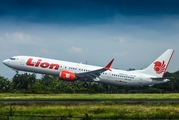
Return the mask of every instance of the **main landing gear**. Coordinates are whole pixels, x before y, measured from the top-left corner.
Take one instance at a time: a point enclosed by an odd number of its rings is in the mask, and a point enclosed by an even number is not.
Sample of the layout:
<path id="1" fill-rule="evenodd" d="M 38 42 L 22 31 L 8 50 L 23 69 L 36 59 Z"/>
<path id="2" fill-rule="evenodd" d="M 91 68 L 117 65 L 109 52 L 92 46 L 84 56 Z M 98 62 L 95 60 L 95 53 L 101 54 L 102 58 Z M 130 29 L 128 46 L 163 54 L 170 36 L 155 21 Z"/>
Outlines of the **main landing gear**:
<path id="1" fill-rule="evenodd" d="M 83 87 L 88 88 L 88 84 L 85 82 L 83 85 Z"/>
<path id="2" fill-rule="evenodd" d="M 20 74 L 18 73 L 20 72 L 16 70 L 15 73 L 16 71 L 16 75 Z"/>
<path id="3" fill-rule="evenodd" d="M 79 88 L 82 86 L 85 88 L 88 88 L 89 86 L 87 82 L 86 81 L 82 82 L 75 81 L 72 83 L 75 83 L 73 84 Z"/>

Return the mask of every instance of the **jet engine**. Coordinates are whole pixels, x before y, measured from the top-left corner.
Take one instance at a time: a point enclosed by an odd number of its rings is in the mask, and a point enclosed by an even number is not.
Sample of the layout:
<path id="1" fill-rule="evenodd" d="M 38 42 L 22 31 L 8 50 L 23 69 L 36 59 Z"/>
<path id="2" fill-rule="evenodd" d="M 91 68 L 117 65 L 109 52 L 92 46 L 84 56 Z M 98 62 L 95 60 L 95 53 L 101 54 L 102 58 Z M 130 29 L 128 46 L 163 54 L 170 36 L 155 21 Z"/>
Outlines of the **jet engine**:
<path id="1" fill-rule="evenodd" d="M 74 82 L 75 78 L 76 78 L 75 73 L 74 73 L 67 71 L 61 71 L 59 75 L 59 77 L 62 81 L 63 80 L 71 82 Z"/>

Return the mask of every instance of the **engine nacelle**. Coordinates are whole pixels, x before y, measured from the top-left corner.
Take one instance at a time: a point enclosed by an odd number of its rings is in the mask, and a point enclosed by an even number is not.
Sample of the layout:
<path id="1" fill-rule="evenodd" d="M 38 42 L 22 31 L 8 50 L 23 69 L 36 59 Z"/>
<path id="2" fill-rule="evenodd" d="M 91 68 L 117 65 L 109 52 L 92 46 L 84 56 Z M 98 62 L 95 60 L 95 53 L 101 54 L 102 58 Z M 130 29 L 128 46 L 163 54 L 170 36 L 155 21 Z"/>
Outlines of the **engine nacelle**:
<path id="1" fill-rule="evenodd" d="M 59 78 L 62 80 L 73 82 L 74 82 L 74 81 L 76 77 L 74 73 L 67 71 L 61 71 L 59 74 Z"/>

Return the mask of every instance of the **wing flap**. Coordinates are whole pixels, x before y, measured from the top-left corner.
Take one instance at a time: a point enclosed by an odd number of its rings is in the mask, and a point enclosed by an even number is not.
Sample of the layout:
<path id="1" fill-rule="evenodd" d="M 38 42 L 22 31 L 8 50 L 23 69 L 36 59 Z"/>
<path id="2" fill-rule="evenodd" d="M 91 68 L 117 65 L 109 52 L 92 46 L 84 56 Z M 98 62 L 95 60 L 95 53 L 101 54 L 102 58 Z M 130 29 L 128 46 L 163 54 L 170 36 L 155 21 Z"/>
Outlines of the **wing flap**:
<path id="1" fill-rule="evenodd" d="M 100 69 L 95 70 L 81 73 L 76 73 L 76 75 L 77 79 L 82 80 L 95 81 L 97 81 L 95 80 L 100 81 L 99 78 L 99 77 L 102 73 L 103 72 L 107 71 L 108 70 L 112 71 L 111 70 L 110 68 L 114 60 L 113 58 L 106 66 Z"/>

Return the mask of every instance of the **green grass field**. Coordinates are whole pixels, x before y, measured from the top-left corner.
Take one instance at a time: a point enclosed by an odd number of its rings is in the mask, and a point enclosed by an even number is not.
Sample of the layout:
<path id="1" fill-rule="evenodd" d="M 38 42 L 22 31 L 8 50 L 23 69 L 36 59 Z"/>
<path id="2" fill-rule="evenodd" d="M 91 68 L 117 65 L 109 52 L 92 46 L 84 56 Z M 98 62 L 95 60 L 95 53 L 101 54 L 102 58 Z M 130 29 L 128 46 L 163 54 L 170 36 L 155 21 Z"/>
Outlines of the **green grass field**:
<path id="1" fill-rule="evenodd" d="M 11 99 L 56 99 L 61 99 L 59 100 L 68 99 L 95 99 L 93 100 L 102 99 L 108 99 L 108 101 L 99 102 L 91 103 L 83 103 L 85 102 L 77 103 L 0 103 L 0 119 L 6 119 L 8 118 L 12 120 L 24 120 L 37 119 L 37 120 L 44 119 L 42 120 L 49 119 L 54 119 L 53 116 L 58 119 L 62 117 L 62 116 L 66 118 L 75 120 L 84 118 L 88 116 L 93 119 L 114 119 L 118 118 L 127 119 L 168 119 L 172 118 L 179 119 L 179 103 L 123 103 L 113 102 L 109 100 L 116 99 L 178 99 L 179 94 L 11 94 L 0 94 L 0 100 Z"/>
<path id="2" fill-rule="evenodd" d="M 179 104 L 159 103 L 145 103 L 141 104 L 127 103 L 116 103 L 108 101 L 109 102 L 89 103 L 70 103 L 56 104 L 50 103 L 52 104 L 42 103 L 24 103 L 4 104 L 0 104 L 0 113 L 5 115 L 18 116 L 16 115 L 23 116 L 28 115 L 28 117 L 31 116 L 64 116 L 68 118 L 79 117 L 84 117 L 87 113 L 89 117 L 94 118 L 122 118 L 131 119 L 135 118 L 136 119 L 140 118 L 145 119 L 154 119 L 158 118 L 162 119 L 175 118 L 179 118 Z"/>
<path id="3" fill-rule="evenodd" d="M 68 99 L 95 99 L 93 100 L 98 99 L 110 99 L 108 100 L 113 99 L 179 99 L 179 97 L 178 93 L 164 94 L 16 94 L 6 93 L 2 93 L 4 94 L 0 94 L 0 98 L 1 100 L 4 99 L 61 99 L 59 100 Z"/>

